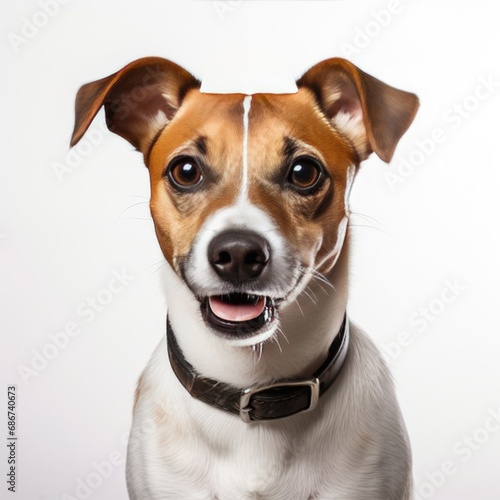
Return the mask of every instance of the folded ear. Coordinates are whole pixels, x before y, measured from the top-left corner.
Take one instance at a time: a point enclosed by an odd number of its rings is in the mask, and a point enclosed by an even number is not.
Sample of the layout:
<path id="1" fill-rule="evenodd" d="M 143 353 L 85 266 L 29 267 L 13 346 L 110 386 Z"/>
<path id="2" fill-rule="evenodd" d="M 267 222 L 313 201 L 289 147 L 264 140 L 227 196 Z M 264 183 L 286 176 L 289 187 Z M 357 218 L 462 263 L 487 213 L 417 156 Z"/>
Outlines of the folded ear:
<path id="1" fill-rule="evenodd" d="M 385 163 L 390 161 L 399 140 L 413 120 L 419 105 L 418 97 L 411 93 L 396 89 L 365 73 L 348 61 L 340 58 L 333 58 L 318 63 L 303 75 L 297 82 L 297 86 L 309 88 L 315 95 L 321 109 L 331 123 L 350 139 L 362 160 L 368 157 L 371 152 L 375 152 Z"/>
<path id="2" fill-rule="evenodd" d="M 101 106 L 105 107 L 107 127 L 113 132 L 123 137 L 146 155 L 149 146 L 156 134 L 171 120 L 181 104 L 184 97 L 191 88 L 200 88 L 200 82 L 180 66 L 163 58 L 149 57 L 132 62 L 119 71 L 103 79 L 83 85 L 77 93 L 75 108 L 75 125 L 70 146 L 76 145 L 88 128 Z"/>

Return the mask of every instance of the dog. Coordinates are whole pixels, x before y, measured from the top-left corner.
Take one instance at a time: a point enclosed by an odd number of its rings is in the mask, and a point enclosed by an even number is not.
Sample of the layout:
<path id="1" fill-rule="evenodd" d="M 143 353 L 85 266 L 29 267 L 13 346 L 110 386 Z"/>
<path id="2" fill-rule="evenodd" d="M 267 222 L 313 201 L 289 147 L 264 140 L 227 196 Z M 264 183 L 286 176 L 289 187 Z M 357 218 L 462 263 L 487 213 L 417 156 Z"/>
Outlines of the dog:
<path id="1" fill-rule="evenodd" d="M 371 340 L 347 318 L 349 191 L 361 163 L 372 153 L 389 163 L 397 144 L 413 120 L 419 106 L 417 95 L 393 88 L 339 57 L 319 62 L 298 79 L 296 94 L 213 94 L 200 92 L 201 82 L 177 64 L 163 58 L 147 57 L 133 62 L 106 78 L 82 86 L 77 95 L 75 126 L 71 142 L 73 147 L 82 137 L 100 108 L 104 105 L 108 129 L 126 139 L 142 154 L 150 175 L 151 195 L 150 207 L 157 239 L 168 264 L 166 290 L 168 309 L 165 334 L 138 382 L 127 460 L 127 484 L 131 500 L 197 499 L 370 500 L 406 500 L 412 497 L 411 451 L 389 370 Z"/>

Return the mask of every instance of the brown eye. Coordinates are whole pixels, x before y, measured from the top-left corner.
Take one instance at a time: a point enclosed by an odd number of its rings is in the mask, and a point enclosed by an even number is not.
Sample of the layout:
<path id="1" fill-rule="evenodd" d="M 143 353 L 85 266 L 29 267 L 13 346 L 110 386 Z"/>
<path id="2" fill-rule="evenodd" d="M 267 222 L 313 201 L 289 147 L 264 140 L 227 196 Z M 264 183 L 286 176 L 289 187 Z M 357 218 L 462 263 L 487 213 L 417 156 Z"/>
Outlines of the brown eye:
<path id="1" fill-rule="evenodd" d="M 171 183 L 174 187 L 180 190 L 188 190 L 198 185 L 203 178 L 201 170 L 195 160 L 191 158 L 180 158 L 171 164 L 167 170 L 168 176 Z"/>
<path id="2" fill-rule="evenodd" d="M 301 159 L 297 159 L 293 164 L 289 172 L 288 181 L 293 187 L 302 192 L 310 192 L 311 189 L 317 186 L 322 176 L 322 171 L 320 166 L 316 161 L 309 158 L 303 158 Z"/>

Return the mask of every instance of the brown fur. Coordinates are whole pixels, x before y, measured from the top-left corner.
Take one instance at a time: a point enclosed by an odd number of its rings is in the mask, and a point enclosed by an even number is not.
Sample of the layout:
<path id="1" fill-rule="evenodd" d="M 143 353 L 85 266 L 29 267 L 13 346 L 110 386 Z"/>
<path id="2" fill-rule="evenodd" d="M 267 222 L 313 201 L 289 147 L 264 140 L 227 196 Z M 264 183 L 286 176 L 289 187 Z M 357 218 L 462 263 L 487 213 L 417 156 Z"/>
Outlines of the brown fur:
<path id="1" fill-rule="evenodd" d="M 344 215 L 344 193 L 347 168 L 357 160 L 355 151 L 346 139 L 334 130 L 317 108 L 313 95 L 304 88 L 295 94 L 278 95 L 258 94 L 253 97 L 249 120 L 249 163 L 251 167 L 249 174 L 249 200 L 271 215 L 296 252 L 302 254 L 306 263 L 315 249 L 310 246 L 319 238 L 324 237 L 324 250 L 319 252 L 318 259 L 322 258 L 336 244 L 329 237 Z M 158 238 L 166 258 L 176 269 L 178 261 L 183 259 L 192 247 L 193 241 L 204 221 L 217 210 L 234 202 L 239 191 L 242 177 L 243 96 L 238 94 L 228 95 L 203 94 L 193 89 L 186 98 L 181 110 L 158 138 L 150 154 L 151 208 Z M 283 189 L 275 179 L 283 160 L 283 149 L 285 137 L 310 146 L 298 149 L 296 156 L 314 151 L 323 159 L 331 177 L 319 193 L 311 197 L 303 197 L 290 190 Z M 201 157 L 194 149 L 193 144 L 198 136 L 204 136 L 208 153 L 200 158 L 217 177 L 205 190 L 188 195 L 176 193 L 163 176 L 165 167 L 173 157 L 182 154 Z M 313 217 L 330 188 L 334 191 L 330 205 L 317 217 Z"/>

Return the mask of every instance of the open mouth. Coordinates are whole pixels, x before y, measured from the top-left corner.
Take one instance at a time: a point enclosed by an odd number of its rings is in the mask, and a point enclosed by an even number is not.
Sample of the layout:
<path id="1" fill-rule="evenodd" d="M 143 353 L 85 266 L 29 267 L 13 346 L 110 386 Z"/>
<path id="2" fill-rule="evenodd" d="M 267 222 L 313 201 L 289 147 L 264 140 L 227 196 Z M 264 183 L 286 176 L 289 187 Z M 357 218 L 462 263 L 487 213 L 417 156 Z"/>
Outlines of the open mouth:
<path id="1" fill-rule="evenodd" d="M 274 302 L 270 297 L 241 293 L 229 293 L 231 294 L 213 296 L 209 297 L 202 301 L 202 313 L 205 320 L 210 327 L 227 336 L 232 337 L 241 338 L 253 336 L 261 329 L 277 318 L 277 310 Z"/>

